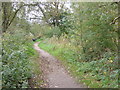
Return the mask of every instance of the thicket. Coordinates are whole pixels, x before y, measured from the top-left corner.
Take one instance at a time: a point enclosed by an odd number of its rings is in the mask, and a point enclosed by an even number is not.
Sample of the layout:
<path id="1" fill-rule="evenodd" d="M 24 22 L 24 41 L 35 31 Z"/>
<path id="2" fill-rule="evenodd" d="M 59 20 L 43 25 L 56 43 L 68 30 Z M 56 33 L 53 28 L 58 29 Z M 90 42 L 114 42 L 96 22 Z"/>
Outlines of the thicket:
<path id="1" fill-rule="evenodd" d="M 40 74 L 41 72 L 38 72 L 37 68 L 40 66 L 36 64 L 36 60 L 38 56 L 33 48 L 33 44 L 32 40 L 33 36 L 28 30 L 30 30 L 26 28 L 30 28 L 28 23 L 23 19 L 18 19 L 20 20 L 15 19 L 14 23 L 9 28 L 7 32 L 3 33 L 2 34 L 2 72 L 1 70 L 2 78 L 2 88 L 28 88 L 30 84 L 28 80 L 32 78 L 38 74 L 38 73 Z M 20 25 L 20 26 L 18 25 L 19 23 Z M 35 66 L 36 65 L 38 66 Z"/>
<path id="2" fill-rule="evenodd" d="M 74 36 L 76 35 L 72 36 L 75 37 L 79 43 L 76 44 L 81 45 L 83 56 L 84 54 L 83 58 L 87 61 L 95 60 L 100 58 L 106 53 L 112 52 L 113 56 L 117 56 L 118 40 L 118 32 L 117 23 L 114 24 L 116 25 L 112 25 L 110 24 L 115 17 L 117 17 L 118 13 L 118 9 L 116 3 L 115 5 L 111 5 L 111 3 L 82 3 L 77 6 L 73 6 L 77 12 L 74 16 L 78 19 L 76 19 L 76 24 L 78 25 L 75 25 L 77 30 L 76 31 L 74 30 L 76 33 L 80 33 L 80 36 Z M 104 5 L 106 6 L 101 6 Z M 77 39 L 78 38 L 80 39 Z"/>

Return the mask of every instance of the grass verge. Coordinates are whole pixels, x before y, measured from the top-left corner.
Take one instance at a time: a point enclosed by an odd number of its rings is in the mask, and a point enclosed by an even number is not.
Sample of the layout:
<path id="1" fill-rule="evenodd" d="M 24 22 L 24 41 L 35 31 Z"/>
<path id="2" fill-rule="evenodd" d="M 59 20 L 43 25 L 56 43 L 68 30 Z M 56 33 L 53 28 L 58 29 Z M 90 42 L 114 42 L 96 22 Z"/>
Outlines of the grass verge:
<path id="1" fill-rule="evenodd" d="M 32 56 L 29 58 L 30 62 L 30 66 L 32 75 L 30 79 L 28 80 L 29 82 L 29 87 L 34 88 L 41 88 L 44 83 L 42 76 L 42 72 L 40 68 L 40 60 L 38 52 L 34 50 L 33 45 L 35 43 L 31 43 L 31 44 L 28 48 L 27 54 L 28 52 L 29 56 Z"/>
<path id="2" fill-rule="evenodd" d="M 48 52 L 54 56 L 58 59 L 61 60 L 66 69 L 70 72 L 70 74 L 76 78 L 77 78 L 77 79 L 80 83 L 84 83 L 86 85 L 91 88 L 118 88 L 118 73 L 116 73 L 120 70 L 117 69 L 111 72 L 109 72 L 109 68 L 108 63 L 110 66 L 112 62 L 110 62 L 107 60 L 103 58 L 103 59 L 97 61 L 85 62 L 76 61 L 78 60 L 77 53 L 71 49 L 66 47 L 66 49 L 64 46 L 64 48 L 54 44 L 50 44 L 46 42 L 41 42 L 39 45 L 39 47 Z"/>

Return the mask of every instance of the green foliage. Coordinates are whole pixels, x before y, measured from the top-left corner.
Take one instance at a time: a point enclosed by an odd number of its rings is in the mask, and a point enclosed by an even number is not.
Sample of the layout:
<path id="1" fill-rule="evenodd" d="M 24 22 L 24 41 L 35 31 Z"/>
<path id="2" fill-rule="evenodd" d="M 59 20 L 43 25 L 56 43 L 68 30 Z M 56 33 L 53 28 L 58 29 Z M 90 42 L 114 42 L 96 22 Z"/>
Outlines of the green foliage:
<path id="1" fill-rule="evenodd" d="M 58 27 L 60 28 L 61 33 L 69 34 L 71 30 L 74 26 L 72 26 L 73 17 L 72 19 L 71 16 L 70 12 L 63 12 L 61 15 L 62 19 L 61 17 L 61 21 Z"/>
<path id="2" fill-rule="evenodd" d="M 44 35 L 48 38 L 50 38 L 54 36 L 60 37 L 62 33 L 59 28 L 60 27 L 55 27 L 50 30 L 44 33 Z"/>
<path id="3" fill-rule="evenodd" d="M 118 71 L 119 73 L 117 54 L 118 40 L 117 25 L 118 21 L 115 22 L 115 24 L 110 24 L 114 18 L 118 16 L 118 12 L 117 3 L 113 4 L 110 2 L 97 2 L 93 3 L 71 3 L 71 12 L 65 8 L 62 9 L 62 3 L 59 10 L 57 7 L 57 3 L 43 3 L 44 7 L 42 13 L 46 15 L 42 17 L 44 22 L 31 24 L 25 19 L 21 19 L 17 17 L 14 18 L 14 21 L 8 29 L 6 33 L 3 33 L 2 44 L 3 42 L 2 55 L 2 60 L 3 66 L 2 70 L 3 80 L 3 87 L 7 88 L 24 87 L 28 87 L 28 78 L 32 77 L 32 73 L 38 74 L 41 73 L 37 68 L 34 73 L 33 67 L 35 68 L 39 67 L 34 63 L 30 64 L 32 57 L 29 61 L 29 58 L 33 56 L 35 57 L 37 56 L 35 52 L 32 47 L 31 39 L 36 37 L 42 36 L 42 39 L 45 39 L 44 43 L 40 42 L 40 47 L 49 52 L 56 57 L 62 61 L 67 69 L 75 76 L 77 76 L 80 81 L 83 82 L 90 87 L 97 88 L 95 87 L 114 88 L 118 88 Z M 10 16 L 13 12 L 12 9 L 8 9 L 4 7 L 9 15 L 6 17 L 11 20 L 14 14 Z M 23 12 L 28 9 L 22 8 Z M 19 13 L 20 16 L 26 16 Z M 10 8 L 12 3 L 7 3 L 10 4 Z M 30 12 L 34 8 L 29 8 L 31 9 Z M 3 20 L 6 21 L 6 18 Z M 42 40 L 37 40 L 40 41 Z M 49 44 L 48 42 L 49 39 Z"/>
<path id="4" fill-rule="evenodd" d="M 114 26 L 116 25 L 110 25 L 111 22 L 113 18 L 117 16 L 117 5 L 111 5 L 111 3 L 80 3 L 76 4 L 76 3 L 72 6 L 75 11 L 76 12 L 72 14 L 75 19 L 73 22 L 74 28 L 72 31 L 75 33 L 71 34 L 70 40 L 72 37 L 71 43 L 74 39 L 74 43 L 77 43 L 77 46 L 80 46 L 80 49 L 77 49 L 80 51 L 78 51 L 82 57 L 80 57 L 86 61 L 89 61 L 96 60 L 96 58 L 101 58 L 104 53 L 109 52 L 117 52 L 117 39 L 118 39 L 117 35 L 118 35 L 117 31 L 117 27 Z M 106 6 L 103 6 L 104 5 Z"/>
<path id="5" fill-rule="evenodd" d="M 34 78 L 34 76 L 39 76 L 41 75 L 41 72 L 39 68 L 40 67 L 38 61 L 37 62 L 39 54 L 34 50 L 33 45 L 34 44 L 32 40 L 33 37 L 36 37 L 40 35 L 38 31 L 37 33 L 34 28 L 40 25 L 33 25 L 33 26 L 31 29 L 30 26 L 28 26 L 32 24 L 30 24 L 24 19 L 15 18 L 14 23 L 13 22 L 6 33 L 3 33 L 2 42 L 2 71 L 1 69 L 2 77 L 2 88 L 27 88 L 31 87 L 31 81 L 30 83 L 31 78 Z M 43 82 L 43 80 L 39 77 L 39 87 Z M 35 34 L 35 36 L 31 35 L 34 33 Z M 31 30 L 34 30 L 34 32 L 33 31 Z M 34 80 L 33 83 L 35 82 Z"/>
<path id="6" fill-rule="evenodd" d="M 14 34 L 6 33 L 2 34 L 4 35 L 3 37 L 2 46 L 3 44 L 2 51 L 3 49 L 2 56 L 2 84 L 3 88 L 24 88 L 28 87 L 28 78 L 30 78 L 32 73 L 31 71 L 29 57 L 32 57 L 30 56 L 34 55 L 33 49 L 30 48 L 32 48 L 30 43 L 29 42 L 26 37 L 27 36 L 25 32 L 22 29 L 21 31 L 17 30 L 13 32 L 15 33 Z"/>
<path id="7" fill-rule="evenodd" d="M 40 35 L 41 34 L 42 34 L 41 26 L 42 28 L 42 26 L 38 24 L 33 24 L 30 26 L 32 26 L 30 30 L 29 30 L 31 34 L 33 34 L 34 37 L 36 37 Z"/>
<path id="8" fill-rule="evenodd" d="M 77 51 L 76 53 L 73 49 L 66 47 L 61 46 L 63 45 L 51 44 L 47 43 L 49 42 L 42 42 L 39 44 L 40 48 L 41 48 L 47 51 L 57 58 L 62 61 L 62 62 L 65 66 L 68 71 L 70 71 L 73 76 L 78 78 L 78 81 L 81 82 L 85 83 L 86 85 L 92 88 L 118 88 L 118 74 L 119 70 L 117 65 L 115 64 L 119 63 L 117 61 L 117 57 L 114 56 L 107 52 L 108 53 L 105 53 L 103 58 L 95 61 L 86 62 L 80 61 L 78 61 L 79 57 Z"/>

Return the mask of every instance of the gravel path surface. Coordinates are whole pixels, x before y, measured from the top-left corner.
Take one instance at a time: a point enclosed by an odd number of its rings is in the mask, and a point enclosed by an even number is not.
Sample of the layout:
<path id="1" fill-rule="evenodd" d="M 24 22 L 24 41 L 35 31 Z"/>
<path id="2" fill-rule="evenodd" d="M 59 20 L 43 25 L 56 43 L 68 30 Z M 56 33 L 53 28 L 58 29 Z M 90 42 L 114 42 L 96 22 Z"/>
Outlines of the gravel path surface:
<path id="1" fill-rule="evenodd" d="M 59 60 L 56 59 L 48 53 L 38 47 L 39 42 L 36 42 L 34 45 L 35 50 L 36 50 L 38 51 L 40 55 L 40 59 L 41 67 L 44 77 L 45 82 L 47 83 L 47 87 L 50 88 L 84 88 L 84 86 L 79 84 L 75 82 L 75 79 L 71 77 L 61 64 Z"/>

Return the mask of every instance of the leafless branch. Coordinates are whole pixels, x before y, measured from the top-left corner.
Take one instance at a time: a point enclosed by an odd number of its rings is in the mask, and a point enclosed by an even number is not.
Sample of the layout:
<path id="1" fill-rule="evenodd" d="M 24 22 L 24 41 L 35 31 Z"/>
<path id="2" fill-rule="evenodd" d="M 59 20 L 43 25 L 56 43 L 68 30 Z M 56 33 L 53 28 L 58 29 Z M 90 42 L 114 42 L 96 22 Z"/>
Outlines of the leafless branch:
<path id="1" fill-rule="evenodd" d="M 40 18 L 30 18 L 30 20 L 33 19 L 42 19 Z"/>
<path id="2" fill-rule="evenodd" d="M 120 17 L 119 15 L 118 17 L 114 18 L 110 24 L 110 25 L 115 24 L 115 23 Z"/>

